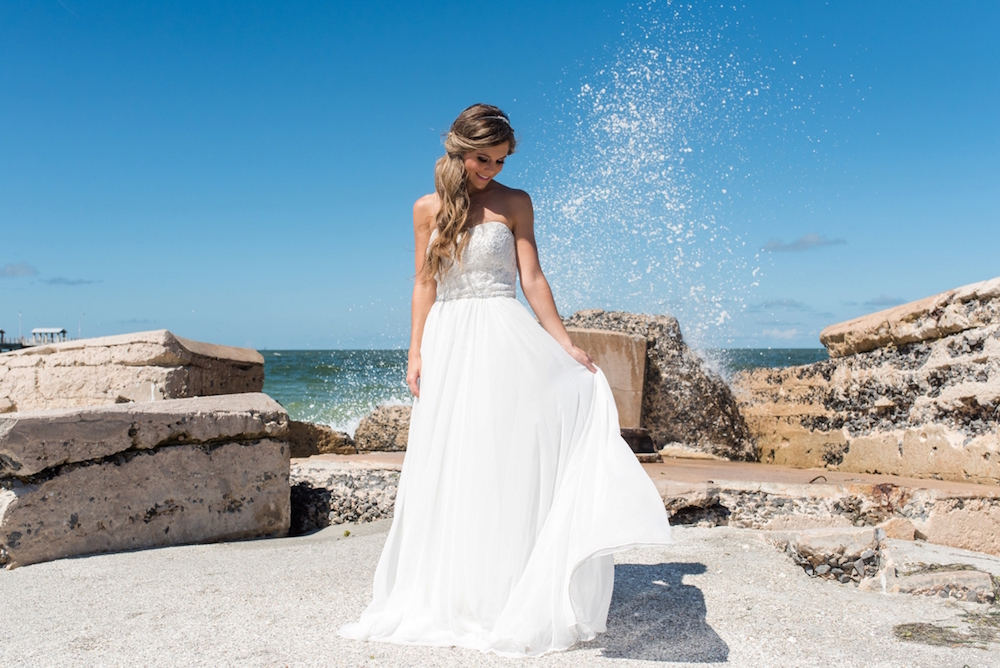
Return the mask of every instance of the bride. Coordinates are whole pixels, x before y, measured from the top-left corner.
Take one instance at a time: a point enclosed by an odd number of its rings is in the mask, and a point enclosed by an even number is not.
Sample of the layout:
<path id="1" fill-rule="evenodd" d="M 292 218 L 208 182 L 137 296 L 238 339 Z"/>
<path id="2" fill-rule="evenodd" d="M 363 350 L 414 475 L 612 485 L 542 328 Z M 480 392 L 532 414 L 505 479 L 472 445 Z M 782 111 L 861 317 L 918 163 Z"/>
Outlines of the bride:
<path id="1" fill-rule="evenodd" d="M 435 170 L 435 191 L 414 203 L 416 268 L 407 381 L 415 400 L 392 524 L 375 573 L 372 601 L 359 620 L 339 630 L 344 637 L 406 644 L 467 647 L 509 656 L 529 656 L 564 649 L 604 631 L 613 587 L 613 553 L 630 547 L 671 543 L 670 530 L 661 498 L 619 433 L 617 410 L 608 383 L 587 353 L 571 344 L 538 261 L 530 196 L 495 181 L 516 143 L 507 115 L 495 107 L 476 103 L 462 112 L 452 125 Z M 538 321 L 514 297 L 518 273 L 525 296 Z"/>

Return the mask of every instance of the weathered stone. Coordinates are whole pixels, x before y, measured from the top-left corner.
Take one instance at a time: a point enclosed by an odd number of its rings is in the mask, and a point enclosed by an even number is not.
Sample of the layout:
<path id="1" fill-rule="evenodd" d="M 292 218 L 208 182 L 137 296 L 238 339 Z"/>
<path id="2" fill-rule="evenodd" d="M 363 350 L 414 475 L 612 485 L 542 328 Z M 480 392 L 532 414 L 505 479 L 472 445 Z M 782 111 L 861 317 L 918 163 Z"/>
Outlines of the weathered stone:
<path id="1" fill-rule="evenodd" d="M 649 431 L 658 448 L 670 443 L 678 443 L 733 460 L 756 460 L 756 450 L 751 436 L 729 388 L 720 376 L 703 364 L 702 360 L 684 343 L 677 320 L 670 316 L 655 316 L 587 309 L 563 320 L 568 327 L 615 331 L 646 338 L 646 362 L 640 426 Z"/>
<path id="2" fill-rule="evenodd" d="M 356 447 L 359 452 L 373 451 L 404 451 L 407 445 L 410 415 L 412 406 L 388 405 L 376 408 L 373 412 L 361 420 L 355 432 L 354 441 Z"/>
<path id="3" fill-rule="evenodd" d="M 904 575 L 897 574 L 897 577 L 889 579 L 887 583 L 887 591 L 920 595 L 926 595 L 957 598 L 982 603 L 993 603 L 995 599 L 993 579 L 989 573 L 973 570 L 964 570 L 954 571 L 944 570 Z"/>
<path id="4" fill-rule="evenodd" d="M 289 421 L 288 437 L 292 458 L 301 458 L 324 454 L 336 454 L 345 455 L 358 453 L 353 440 L 347 433 L 337 431 L 328 426 L 314 423 L 295 421 Z"/>
<path id="5" fill-rule="evenodd" d="M 282 535 L 288 531 L 290 516 L 288 474 L 287 415 L 278 404 L 263 394 L 243 394 L 138 404 L 89 407 L 75 411 L 64 409 L 7 415 L 0 419 L 0 565 L 18 566 L 70 556 L 200 542 Z"/>
<path id="6" fill-rule="evenodd" d="M 863 352 L 787 369 L 761 369 L 737 374 L 732 384 L 741 410 L 757 442 L 760 461 L 799 467 L 823 467 L 836 470 L 1000 484 L 1000 295 L 1000 278 L 903 307 L 894 322 L 917 328 L 888 338 L 886 347 L 870 348 L 882 340 L 872 332 L 896 332 L 896 325 L 877 329 L 855 321 L 860 333 L 853 340 L 843 329 L 841 338 Z M 960 304 L 967 316 L 960 330 L 941 325 L 944 312 L 926 311 L 928 304 L 945 303 L 953 316 Z"/>
<path id="7" fill-rule="evenodd" d="M 636 429 L 640 427 L 642 408 L 642 399 L 645 374 L 647 340 L 645 336 L 636 335 L 599 329 L 584 329 L 570 326 L 567 330 L 574 345 L 587 352 L 605 375 L 613 393 L 619 417 L 619 426 L 624 429 Z"/>
<path id="8" fill-rule="evenodd" d="M 938 339 L 970 329 L 996 323 L 1000 314 L 1000 277 L 969 285 L 916 301 L 827 327 L 820 333 L 820 341 L 827 349 L 831 357 L 845 356 L 889 346 L 899 347 L 903 345 Z"/>
<path id="9" fill-rule="evenodd" d="M 54 408 L 84 406 L 262 391 L 263 383 L 263 358 L 257 351 L 192 341 L 178 337 L 165 330 L 160 330 L 32 347 L 0 354 L 0 400 L 6 399 L 18 412 Z"/>
<path id="10" fill-rule="evenodd" d="M 916 529 L 910 521 L 900 517 L 893 517 L 883 522 L 879 525 L 886 533 L 889 538 L 911 541 L 915 539 L 915 535 Z"/>
<path id="11" fill-rule="evenodd" d="M 386 462 L 358 460 L 350 458 L 337 459 L 314 458 L 294 461 L 291 466 L 291 535 L 297 535 L 317 530 L 333 524 L 362 523 L 392 517 L 401 467 L 399 462 Z"/>

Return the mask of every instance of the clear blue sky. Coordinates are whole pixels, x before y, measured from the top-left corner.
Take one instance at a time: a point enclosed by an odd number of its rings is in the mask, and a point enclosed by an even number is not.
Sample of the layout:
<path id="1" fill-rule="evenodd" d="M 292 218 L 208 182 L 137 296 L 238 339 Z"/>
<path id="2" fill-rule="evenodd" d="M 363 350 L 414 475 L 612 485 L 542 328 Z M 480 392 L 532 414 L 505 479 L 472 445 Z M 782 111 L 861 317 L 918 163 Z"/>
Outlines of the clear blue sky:
<path id="1" fill-rule="evenodd" d="M 685 331 L 703 345 L 816 347 L 822 326 L 1000 274 L 1000 50 L 1000 2 L 772 2 L 714 3 L 540 2 L 194 2 L 144 3 L 83 0 L 0 1 L 0 328 L 57 326 L 92 336 L 163 327 L 194 339 L 262 348 L 400 347 L 408 341 L 413 199 L 432 189 L 432 166 L 441 151 L 441 134 L 461 108 L 481 100 L 507 109 L 522 142 L 500 180 L 533 193 L 541 255 L 563 313 L 590 306 L 676 312 Z"/>

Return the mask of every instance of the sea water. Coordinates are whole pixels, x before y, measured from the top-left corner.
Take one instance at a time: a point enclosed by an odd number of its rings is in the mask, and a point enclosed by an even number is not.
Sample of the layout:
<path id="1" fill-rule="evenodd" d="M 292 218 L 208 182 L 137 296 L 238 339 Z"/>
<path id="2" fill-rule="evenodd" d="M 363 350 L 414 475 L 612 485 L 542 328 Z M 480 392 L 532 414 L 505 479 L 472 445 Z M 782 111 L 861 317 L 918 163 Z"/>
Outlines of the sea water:
<path id="1" fill-rule="evenodd" d="M 292 419 L 324 424 L 353 435 L 360 419 L 380 405 L 410 405 L 412 399 L 405 382 L 407 355 L 405 350 L 284 350 L 280 351 L 261 351 L 265 361 L 265 378 L 264 391 L 284 406 Z M 708 349 L 700 352 L 707 366 L 728 379 L 734 372 L 760 367 L 781 367 L 806 364 L 828 358 L 825 349 Z"/>

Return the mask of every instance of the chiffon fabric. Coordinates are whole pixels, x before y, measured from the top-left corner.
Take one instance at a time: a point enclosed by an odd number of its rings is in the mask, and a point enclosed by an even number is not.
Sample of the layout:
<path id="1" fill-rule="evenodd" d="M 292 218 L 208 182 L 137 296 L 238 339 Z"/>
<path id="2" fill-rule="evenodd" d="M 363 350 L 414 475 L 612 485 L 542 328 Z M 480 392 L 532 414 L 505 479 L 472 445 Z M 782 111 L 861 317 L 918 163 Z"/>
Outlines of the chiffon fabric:
<path id="1" fill-rule="evenodd" d="M 563 649 L 604 631 L 613 587 L 613 553 L 628 547 L 671 544 L 670 530 L 661 497 L 620 435 L 614 398 L 603 372 L 594 374 L 570 357 L 515 298 L 516 262 L 513 234 L 503 222 L 475 225 L 461 261 L 438 278 L 438 296 L 427 317 L 421 346 L 422 374 L 419 399 L 414 402 L 407 450 L 398 488 L 393 521 L 375 573 L 372 601 L 358 622 L 340 628 L 342 637 L 404 644 L 467 647 L 509 656 L 532 656 Z"/>

